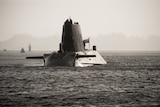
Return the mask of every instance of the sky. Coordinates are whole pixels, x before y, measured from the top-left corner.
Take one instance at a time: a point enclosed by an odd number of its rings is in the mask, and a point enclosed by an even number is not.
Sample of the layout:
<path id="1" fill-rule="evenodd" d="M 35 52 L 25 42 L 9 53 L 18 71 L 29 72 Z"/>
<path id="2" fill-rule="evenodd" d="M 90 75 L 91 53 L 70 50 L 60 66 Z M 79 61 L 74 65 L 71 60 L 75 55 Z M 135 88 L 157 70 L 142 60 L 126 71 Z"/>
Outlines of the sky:
<path id="1" fill-rule="evenodd" d="M 82 35 L 84 37 L 91 37 L 113 33 L 123 33 L 127 36 L 146 37 L 150 35 L 156 35 L 160 36 L 160 0 L 0 0 L 0 42 L 8 39 L 15 35 L 20 34 L 25 34 L 34 36 L 38 37 L 42 37 L 56 35 L 60 35 L 61 37 L 62 31 L 62 27 L 64 22 L 67 18 L 71 18 L 75 21 L 78 21 L 81 27 Z"/>

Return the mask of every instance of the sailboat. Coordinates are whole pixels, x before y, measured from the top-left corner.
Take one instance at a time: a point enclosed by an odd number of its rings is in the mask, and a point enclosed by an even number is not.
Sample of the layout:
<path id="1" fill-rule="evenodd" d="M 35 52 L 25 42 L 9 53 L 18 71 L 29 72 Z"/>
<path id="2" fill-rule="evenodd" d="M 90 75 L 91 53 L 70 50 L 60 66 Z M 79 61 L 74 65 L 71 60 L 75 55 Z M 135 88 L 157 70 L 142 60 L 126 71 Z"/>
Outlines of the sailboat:
<path id="1" fill-rule="evenodd" d="M 25 53 L 24 47 L 23 49 L 22 47 L 20 53 Z"/>

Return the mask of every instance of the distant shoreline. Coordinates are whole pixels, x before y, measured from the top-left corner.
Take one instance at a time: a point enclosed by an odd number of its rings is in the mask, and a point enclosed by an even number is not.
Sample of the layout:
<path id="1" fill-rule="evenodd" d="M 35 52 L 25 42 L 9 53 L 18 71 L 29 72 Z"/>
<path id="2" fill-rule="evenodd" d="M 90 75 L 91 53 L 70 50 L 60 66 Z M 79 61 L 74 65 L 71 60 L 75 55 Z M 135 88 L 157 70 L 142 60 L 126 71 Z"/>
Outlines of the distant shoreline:
<path id="1" fill-rule="evenodd" d="M 123 51 L 115 50 L 110 51 L 112 50 L 99 50 L 101 51 L 97 50 L 99 51 L 101 55 L 106 56 L 138 56 L 136 55 L 141 56 L 160 56 L 160 51 L 143 51 L 137 50 L 139 51 L 132 50 L 134 51 L 122 50 Z M 54 50 L 33 50 L 30 52 L 27 50 L 26 49 L 26 53 L 31 53 L 29 54 L 36 53 L 41 53 L 42 54 L 49 53 L 57 51 L 57 50 L 52 51 Z M 8 53 L 10 52 L 13 53 L 11 52 L 16 53 L 20 53 L 20 50 L 8 50 L 6 51 L 0 50 L 0 53 L 6 53 L 4 52 Z"/>

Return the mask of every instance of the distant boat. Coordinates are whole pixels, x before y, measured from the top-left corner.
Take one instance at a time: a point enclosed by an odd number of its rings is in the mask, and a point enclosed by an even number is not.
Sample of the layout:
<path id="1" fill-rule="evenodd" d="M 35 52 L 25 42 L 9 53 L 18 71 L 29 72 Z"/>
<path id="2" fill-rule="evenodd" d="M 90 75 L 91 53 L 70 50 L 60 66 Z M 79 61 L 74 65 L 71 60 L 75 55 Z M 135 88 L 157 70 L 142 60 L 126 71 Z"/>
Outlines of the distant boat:
<path id="1" fill-rule="evenodd" d="M 25 51 L 23 47 L 20 52 L 21 53 L 25 53 Z"/>
<path id="2" fill-rule="evenodd" d="M 8 49 L 4 49 L 2 50 L 6 52 L 7 50 Z"/>
<path id="3" fill-rule="evenodd" d="M 31 44 L 29 44 L 28 49 L 29 53 L 31 50 Z"/>

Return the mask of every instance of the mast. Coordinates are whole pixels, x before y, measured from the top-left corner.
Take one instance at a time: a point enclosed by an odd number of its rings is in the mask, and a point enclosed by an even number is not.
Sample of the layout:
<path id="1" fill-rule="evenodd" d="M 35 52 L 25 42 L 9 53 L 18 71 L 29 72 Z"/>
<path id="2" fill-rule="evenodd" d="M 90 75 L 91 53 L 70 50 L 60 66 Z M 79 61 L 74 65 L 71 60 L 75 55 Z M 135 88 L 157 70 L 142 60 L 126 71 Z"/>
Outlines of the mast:
<path id="1" fill-rule="evenodd" d="M 28 51 L 31 51 L 31 44 L 29 44 Z"/>

